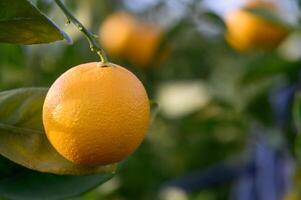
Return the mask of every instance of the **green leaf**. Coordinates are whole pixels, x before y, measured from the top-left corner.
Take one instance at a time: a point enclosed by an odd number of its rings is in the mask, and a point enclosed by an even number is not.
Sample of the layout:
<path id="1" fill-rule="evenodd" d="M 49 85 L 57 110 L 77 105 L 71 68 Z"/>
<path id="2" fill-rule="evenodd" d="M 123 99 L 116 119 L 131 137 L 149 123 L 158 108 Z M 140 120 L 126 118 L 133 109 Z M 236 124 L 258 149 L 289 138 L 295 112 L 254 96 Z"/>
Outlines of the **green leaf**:
<path id="1" fill-rule="evenodd" d="M 36 200 L 45 199 L 49 200 L 54 199 L 66 199 L 64 198 L 75 196 L 87 191 L 102 183 L 103 183 L 110 179 L 113 176 L 110 174 L 105 174 L 85 176 L 60 176 L 56 175 L 39 173 L 35 172 L 29 172 L 20 174 L 1 180 L 0 181 L 0 195 L 6 198 L 16 200 Z"/>
<path id="2" fill-rule="evenodd" d="M 4 178 L 7 178 L 8 177 L 21 168 L 21 166 L 16 164 L 12 162 L 0 155 L 0 180 Z"/>
<path id="3" fill-rule="evenodd" d="M 0 42 L 4 43 L 23 44 L 30 44 L 47 43 L 65 39 L 69 42 L 72 42 L 68 35 L 61 30 L 58 26 L 47 17 L 38 10 L 30 1 L 26 0 L 14 0 L 13 2 L 6 0 L 0 0 Z"/>
<path id="4" fill-rule="evenodd" d="M 245 73 L 240 80 L 242 84 L 253 84 L 254 82 L 263 80 L 271 77 L 274 76 L 286 74 L 290 76 L 294 76 L 299 69 L 299 63 L 295 62 L 290 62 L 274 54 L 269 54 L 271 55 L 265 55 L 259 58 L 256 58 L 256 60 L 252 62 L 250 62 L 248 68 Z"/>
<path id="5" fill-rule="evenodd" d="M 202 13 L 201 17 L 205 19 L 206 20 L 207 20 L 213 24 L 214 24 L 218 27 L 222 29 L 224 32 L 226 29 L 226 25 L 223 19 L 218 15 L 212 12 L 206 12 Z"/>
<path id="6" fill-rule="evenodd" d="M 47 92 L 47 88 L 24 88 L 1 92 L 0 93 L 0 154 L 9 159 L 17 163 L 30 169 L 36 170 L 41 172 L 45 172 L 57 174 L 72 175 L 81 175 L 92 174 L 101 172 L 105 173 L 109 173 L 116 170 L 116 165 L 111 165 L 96 167 L 88 167 L 76 165 L 60 156 L 50 144 L 44 132 L 42 121 L 42 108 L 45 96 Z"/>
<path id="7" fill-rule="evenodd" d="M 2 177 L 1 174 L 4 172 L 0 171 L 0 196 L 8 199 L 17 200 L 36 200 L 45 199 L 50 200 L 65 199 L 69 197 L 76 196 L 93 188 L 105 182 L 114 176 L 114 173 L 101 174 L 85 176 L 66 176 L 43 173 L 38 172 L 27 169 L 20 166 L 13 166 L 13 163 L 7 163 L 10 161 L 6 161 L 5 164 L 10 167 L 12 172 L 7 176 Z M 0 155 L 0 167 L 2 162 Z"/>
<path id="8" fill-rule="evenodd" d="M 191 22 L 185 18 L 183 18 L 178 22 L 167 30 L 164 34 L 156 50 L 154 57 L 156 58 L 156 57 L 160 58 L 163 53 L 164 55 L 164 51 L 171 47 L 170 46 L 178 35 L 182 30 L 186 30 L 187 27 L 191 25 Z M 151 64 L 150 62 L 150 66 L 151 66 L 158 63 L 154 63 L 157 62 L 155 58 Z"/>

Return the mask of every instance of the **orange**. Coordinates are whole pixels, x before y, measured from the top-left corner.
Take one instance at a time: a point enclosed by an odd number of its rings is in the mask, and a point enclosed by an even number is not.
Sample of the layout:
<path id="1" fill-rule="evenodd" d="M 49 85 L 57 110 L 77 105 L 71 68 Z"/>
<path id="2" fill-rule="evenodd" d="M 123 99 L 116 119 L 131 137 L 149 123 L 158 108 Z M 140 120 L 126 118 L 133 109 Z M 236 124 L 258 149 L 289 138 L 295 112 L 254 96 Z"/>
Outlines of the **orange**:
<path id="1" fill-rule="evenodd" d="M 140 20 L 135 16 L 125 12 L 116 12 L 111 15 L 106 19 L 104 21 L 100 28 L 99 34 L 100 42 L 104 48 L 110 56 L 118 57 L 122 57 L 126 59 L 136 66 L 141 67 L 145 67 L 152 63 L 152 61 L 160 44 L 162 37 L 162 31 L 160 27 L 156 25 Z"/>
<path id="2" fill-rule="evenodd" d="M 100 42 L 109 55 L 118 57 L 124 55 L 124 54 L 127 50 L 128 44 L 129 46 L 131 36 L 133 35 L 136 29 L 136 22 L 137 24 L 135 17 L 128 13 L 124 12 L 118 12 L 109 16 L 103 23 L 100 28 L 99 32 L 99 36 Z"/>
<path id="3" fill-rule="evenodd" d="M 130 41 L 130 45 L 128 47 L 127 56 L 130 62 L 131 61 L 135 65 L 143 67 L 151 63 L 152 59 L 154 59 L 155 54 L 160 44 L 162 33 L 159 27 L 151 24 L 141 24 L 136 30 L 133 34 Z"/>
<path id="4" fill-rule="evenodd" d="M 43 108 L 43 122 L 48 139 L 55 149 L 66 159 L 78 164 L 91 166 L 102 165 L 118 162 L 134 152 L 143 140 L 149 124 L 150 107 L 147 94 L 142 84 L 136 76 L 121 66 L 109 63 L 104 64 L 93 62 L 73 67 L 60 76 L 53 84 L 49 90 L 46 97 Z"/>
<path id="5" fill-rule="evenodd" d="M 225 18 L 227 30 L 225 37 L 231 46 L 238 50 L 243 51 L 254 49 L 258 49 L 269 50 L 274 48 L 278 46 L 288 34 L 288 30 L 284 27 L 278 24 L 276 24 L 261 17 L 251 13 L 243 9 L 239 9 L 228 13 Z M 250 2 L 246 8 L 255 7 L 261 7 L 267 9 L 274 10 L 274 8 L 271 4 L 263 3 L 260 4 L 260 1 L 254 1 L 254 3 Z"/>

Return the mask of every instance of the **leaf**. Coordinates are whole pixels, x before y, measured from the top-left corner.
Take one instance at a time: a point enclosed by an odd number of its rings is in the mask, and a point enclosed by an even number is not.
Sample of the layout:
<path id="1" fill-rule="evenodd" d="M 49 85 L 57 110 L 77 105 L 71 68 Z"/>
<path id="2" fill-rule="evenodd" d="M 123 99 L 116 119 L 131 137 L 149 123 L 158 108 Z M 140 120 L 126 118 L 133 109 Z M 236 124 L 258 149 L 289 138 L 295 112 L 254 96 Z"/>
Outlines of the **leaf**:
<path id="1" fill-rule="evenodd" d="M 214 24 L 219 27 L 224 31 L 226 30 L 226 26 L 224 20 L 218 15 L 212 12 L 205 12 L 203 13 L 202 13 L 201 17 L 207 20 L 213 24 Z"/>
<path id="2" fill-rule="evenodd" d="M 154 58 L 158 57 L 159 58 L 165 53 L 163 52 L 169 49 L 171 44 L 182 30 L 185 30 L 188 26 L 192 25 L 191 24 L 189 20 L 188 22 L 186 18 L 184 18 L 180 20 L 174 25 L 167 30 L 162 37 L 160 43 L 157 48 L 155 53 Z M 153 61 L 153 62 L 157 62 L 155 58 Z M 150 63 L 150 66 L 154 64 L 156 63 Z"/>
<path id="3" fill-rule="evenodd" d="M 47 43 L 65 39 L 66 39 L 70 44 L 71 40 L 68 35 L 62 31 L 59 27 L 46 16 L 39 11 L 30 1 L 26 0 L 14 0 L 13 2 L 6 0 L 0 0 L 0 42 L 4 43 L 23 44 L 30 44 Z"/>
<path id="4" fill-rule="evenodd" d="M 18 169 L 22 167 L 21 166 L 16 164 L 12 162 L 0 155 L 0 180 L 4 178 L 9 177 L 11 175 L 13 175 L 16 170 L 20 170 Z"/>
<path id="5" fill-rule="evenodd" d="M 106 173 L 111 172 L 116 170 L 116 165 L 111 165 L 96 167 L 88 167 L 76 165 L 60 156 L 48 141 L 48 140 L 44 132 L 42 121 L 42 108 L 45 96 L 47 92 L 47 88 L 24 88 L 1 92 L 0 93 L 0 154 L 9 159 L 17 163 L 30 169 L 36 170 L 41 172 L 45 172 L 57 174 L 72 175 L 81 175 L 92 174 L 101 172 Z"/>
<path id="6" fill-rule="evenodd" d="M 264 55 L 263 57 L 259 58 L 258 58 L 254 61 L 250 63 L 246 72 L 242 77 L 240 81 L 241 81 L 242 84 L 251 84 L 255 82 L 255 81 L 259 81 L 267 78 L 271 78 L 273 76 L 284 74 L 292 75 L 292 76 L 298 71 L 299 67 L 299 63 L 295 62 L 295 63 L 290 62 L 276 55 L 272 54 L 268 55 Z"/>
<path id="7" fill-rule="evenodd" d="M 12 169 L 13 173 L 5 177 L 1 177 L 1 171 L 0 174 L 0 196 L 8 199 L 17 200 L 36 200 L 45 199 L 50 200 L 65 199 L 69 197 L 76 196 L 93 188 L 105 182 L 114 176 L 114 173 L 101 174 L 85 176 L 66 176 L 43 173 L 38 172 L 23 168 L 20 166 L 16 170 Z M 12 168 L 13 163 L 8 165 L 6 161 L 5 163 Z M 0 167 L 1 165 L 1 156 L 0 158 Z"/>

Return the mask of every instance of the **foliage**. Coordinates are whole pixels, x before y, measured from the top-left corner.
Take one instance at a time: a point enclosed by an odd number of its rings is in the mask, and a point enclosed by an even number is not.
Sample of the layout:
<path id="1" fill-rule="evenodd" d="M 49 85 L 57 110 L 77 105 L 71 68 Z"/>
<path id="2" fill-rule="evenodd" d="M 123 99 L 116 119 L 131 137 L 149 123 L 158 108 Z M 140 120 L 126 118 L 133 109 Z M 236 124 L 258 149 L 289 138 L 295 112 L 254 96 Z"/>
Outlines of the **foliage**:
<path id="1" fill-rule="evenodd" d="M 69 37 L 61 30 L 48 18 L 39 11 L 30 1 L 24 0 L 18 0 L 13 3 L 5 0 L 1 0 L 0 5 L 1 9 L 0 10 L 0 41 L 3 42 L 13 43 L 20 44 L 31 44 L 44 43 L 51 42 L 64 39 L 65 36 L 69 41 Z"/>

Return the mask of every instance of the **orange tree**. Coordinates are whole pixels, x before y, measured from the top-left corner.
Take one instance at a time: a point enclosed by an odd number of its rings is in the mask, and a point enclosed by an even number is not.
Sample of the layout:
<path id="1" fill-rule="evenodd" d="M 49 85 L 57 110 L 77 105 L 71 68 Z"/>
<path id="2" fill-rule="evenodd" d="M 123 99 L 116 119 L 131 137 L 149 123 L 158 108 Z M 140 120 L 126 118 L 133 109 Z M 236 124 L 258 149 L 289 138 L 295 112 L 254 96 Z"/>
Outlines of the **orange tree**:
<path id="1" fill-rule="evenodd" d="M 71 85 L 66 84 L 65 78 L 57 78 L 72 66 L 92 62 L 107 63 L 107 57 L 98 44 L 99 39 L 79 22 L 60 1 L 54 1 L 0 0 L 0 87 L 2 91 L 0 96 L 0 197 L 8 199 L 65 199 L 88 191 L 112 178 L 109 192 L 100 188 L 89 193 L 79 199 L 154 199 L 165 198 L 159 193 L 162 183 L 195 170 L 205 170 L 211 166 L 239 155 L 249 153 L 249 149 L 256 149 L 251 138 L 261 132 L 268 140 L 270 146 L 280 152 L 288 152 L 298 167 L 300 158 L 299 130 L 300 118 L 299 79 L 300 59 L 297 48 L 293 53 L 283 53 L 283 47 L 278 48 L 292 33 L 300 31 L 298 25 L 288 24 L 268 6 L 250 4 L 232 13 L 234 19 L 226 17 L 222 19 L 195 1 L 191 4 L 180 4 L 187 12 L 165 29 L 151 61 L 147 58 L 147 67 L 141 68 L 141 62 L 137 56 L 145 52 L 135 48 L 144 48 L 143 35 L 147 28 L 139 31 L 144 33 L 132 41 L 127 56 L 115 56 L 113 52 L 108 52 L 111 61 L 127 67 L 144 83 L 150 99 L 158 98 L 161 108 L 147 136 L 139 150 L 125 162 L 100 166 L 95 164 L 105 164 L 117 161 L 132 152 L 142 140 L 147 120 L 147 108 L 145 94 L 137 107 L 132 105 L 135 113 L 123 108 L 120 99 L 130 103 L 142 87 L 129 87 L 125 84 L 113 85 L 122 81 L 122 77 L 106 77 L 104 81 L 112 80 L 111 84 L 102 83 L 102 78 L 95 77 L 96 73 L 90 73 L 90 78 L 84 79 L 85 72 L 75 73 L 76 79 L 67 71 Z M 83 20 L 93 13 L 91 28 L 97 33 L 100 25 L 113 13 L 130 9 L 124 1 L 77 1 L 66 1 L 71 10 L 84 12 Z M 229 180 L 209 189 L 205 183 L 196 191 L 186 187 L 188 199 L 227 199 L 231 194 L 233 181 Z M 136 135 L 135 131 L 139 132 L 139 137 L 128 151 L 121 155 L 116 153 L 114 158 L 94 161 L 93 145 L 101 154 L 104 150 L 112 152 L 117 147 L 126 146 L 127 140 L 118 141 L 122 135 L 121 131 L 125 131 L 130 135 Z M 161 1 L 156 5 L 135 13 L 141 24 L 151 19 L 155 22 L 167 18 L 169 14 L 167 1 Z M 75 33 L 71 31 L 74 41 L 71 46 L 65 43 L 72 43 L 71 38 L 49 18 L 52 17 L 59 25 L 74 23 L 77 28 L 76 33 L 82 31 L 90 44 L 90 48 L 84 38 L 76 39 Z M 131 131 L 137 124 L 128 120 L 145 108 L 140 130 Z M 53 87 L 61 89 L 51 91 L 45 105 L 44 126 L 42 122 L 43 105 L 49 86 L 56 82 Z M 298 172 L 289 196 L 296 196 L 299 189 Z M 116 123 L 105 123 L 102 127 L 90 126 L 87 122 L 97 123 L 114 118 Z M 108 110 L 95 109 L 103 106 L 93 101 L 97 96 L 101 97 L 101 102 L 108 106 Z M 116 36 L 109 34 L 112 40 L 117 39 L 123 33 L 119 28 L 123 25 L 115 25 L 118 32 Z M 170 49 L 167 58 L 161 62 L 159 58 L 164 49 Z M 190 108 L 182 113 L 181 103 L 186 99 Z M 59 6 L 68 18 L 57 19 Z M 62 98 L 68 103 L 67 107 L 55 106 Z M 214 174 L 212 180 L 226 180 L 221 174 Z M 127 96 L 116 92 L 125 87 L 129 90 L 125 93 L 133 95 Z M 106 137 L 110 127 L 114 129 L 115 137 Z M 42 45 L 37 44 L 54 42 L 59 40 L 68 41 L 54 44 Z M 92 112 L 93 118 L 76 118 Z M 82 104 L 74 101 L 81 96 L 85 100 Z M 82 139 L 88 143 L 72 146 Z M 199 96 L 206 96 L 205 100 L 200 103 Z M 97 138 L 102 136 L 102 140 L 94 146 Z M 189 96 L 195 89 L 198 96 Z M 292 106 L 292 96 L 295 96 L 294 110 Z M 84 153 L 88 148 L 92 148 L 92 153 Z M 276 34 L 274 30 L 281 30 L 281 34 Z M 107 95 L 101 92 L 106 87 Z M 82 152 L 86 161 L 80 158 Z M 96 84 L 90 88 L 89 82 Z M 60 137 L 60 133 L 64 133 L 64 137 Z M 76 164 L 72 161 L 88 165 Z M 204 89 L 208 92 L 199 93 Z M 191 107 L 197 101 L 197 106 Z"/>

